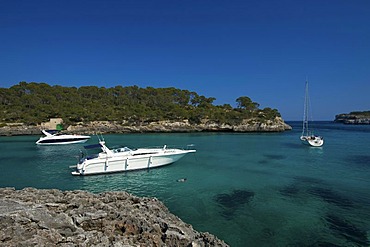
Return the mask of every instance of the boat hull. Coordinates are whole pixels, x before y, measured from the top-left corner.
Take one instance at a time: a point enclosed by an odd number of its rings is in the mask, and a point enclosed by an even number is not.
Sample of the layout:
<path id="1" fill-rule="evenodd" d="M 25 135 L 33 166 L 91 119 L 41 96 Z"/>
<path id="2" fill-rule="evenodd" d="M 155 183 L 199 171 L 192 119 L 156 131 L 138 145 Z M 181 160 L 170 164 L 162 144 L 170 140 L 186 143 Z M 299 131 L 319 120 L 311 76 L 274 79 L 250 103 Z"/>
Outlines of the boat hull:
<path id="1" fill-rule="evenodd" d="M 72 175 L 89 175 L 109 173 L 113 173 L 155 168 L 171 164 L 179 160 L 188 153 L 195 152 L 195 150 L 184 150 L 175 153 L 171 152 L 158 154 L 148 155 L 140 155 L 140 157 L 131 156 L 105 157 L 101 157 L 88 160 L 88 159 L 77 165 L 76 171 L 72 172 Z"/>
<path id="2" fill-rule="evenodd" d="M 46 136 L 40 138 L 36 143 L 38 145 L 62 145 L 69 144 L 84 143 L 91 138 L 89 137 L 91 136 L 81 135 L 59 134 L 58 133 L 57 131 L 49 130 L 50 131 L 44 130 L 42 130 L 42 133 Z"/>
<path id="3" fill-rule="evenodd" d="M 323 138 L 322 138 L 318 136 L 301 136 L 300 138 L 303 144 L 304 144 L 314 147 L 321 147 L 324 143 L 324 142 Z"/>
<path id="4" fill-rule="evenodd" d="M 56 140 L 58 139 L 51 140 L 40 140 L 35 143 L 38 145 L 61 145 L 72 144 L 85 143 L 89 138 L 85 139 L 81 139 L 69 140 Z"/>

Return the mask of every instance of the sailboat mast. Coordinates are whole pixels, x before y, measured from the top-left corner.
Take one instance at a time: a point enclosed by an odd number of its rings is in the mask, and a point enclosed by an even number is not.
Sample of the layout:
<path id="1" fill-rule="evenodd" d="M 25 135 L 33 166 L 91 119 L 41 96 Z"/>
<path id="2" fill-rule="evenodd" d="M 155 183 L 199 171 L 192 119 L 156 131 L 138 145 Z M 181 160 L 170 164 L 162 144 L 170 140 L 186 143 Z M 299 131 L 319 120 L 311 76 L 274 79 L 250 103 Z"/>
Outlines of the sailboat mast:
<path id="1" fill-rule="evenodd" d="M 308 135 L 308 110 L 309 104 L 308 87 L 308 82 L 306 79 L 305 88 L 305 94 L 304 105 L 304 109 L 303 124 L 302 135 Z"/>

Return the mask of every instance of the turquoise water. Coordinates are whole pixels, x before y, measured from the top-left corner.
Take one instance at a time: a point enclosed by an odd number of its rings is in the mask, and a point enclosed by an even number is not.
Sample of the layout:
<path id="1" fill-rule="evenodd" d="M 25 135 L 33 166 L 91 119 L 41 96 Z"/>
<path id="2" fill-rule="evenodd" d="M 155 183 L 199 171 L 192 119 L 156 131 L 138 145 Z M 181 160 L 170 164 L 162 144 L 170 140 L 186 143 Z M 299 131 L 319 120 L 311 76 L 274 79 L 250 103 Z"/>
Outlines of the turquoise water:
<path id="1" fill-rule="evenodd" d="M 123 144 L 130 147 L 195 144 L 197 153 L 186 156 L 175 164 L 156 169 L 117 174 L 77 177 L 70 175 L 70 166 L 76 164 L 81 145 L 57 146 L 35 146 L 38 136 L 0 137 L 1 172 L 0 177 L 0 187 L 13 187 L 20 189 L 25 187 L 48 188 L 57 188 L 63 190 L 79 189 L 94 192 L 124 190 L 139 196 L 158 197 L 175 214 L 198 230 L 211 232 L 232 246 L 370 246 L 370 126 L 352 126 L 325 122 L 315 123 L 321 134 L 326 139 L 323 148 L 311 148 L 301 144 L 299 138 L 301 127 L 299 122 L 292 122 L 293 130 L 285 133 L 270 133 L 248 134 L 221 133 L 161 134 L 140 134 L 106 135 L 105 139 L 110 146 Z M 188 178 L 184 183 L 176 182 L 178 178 Z M 94 143 L 95 137 L 87 143 Z"/>

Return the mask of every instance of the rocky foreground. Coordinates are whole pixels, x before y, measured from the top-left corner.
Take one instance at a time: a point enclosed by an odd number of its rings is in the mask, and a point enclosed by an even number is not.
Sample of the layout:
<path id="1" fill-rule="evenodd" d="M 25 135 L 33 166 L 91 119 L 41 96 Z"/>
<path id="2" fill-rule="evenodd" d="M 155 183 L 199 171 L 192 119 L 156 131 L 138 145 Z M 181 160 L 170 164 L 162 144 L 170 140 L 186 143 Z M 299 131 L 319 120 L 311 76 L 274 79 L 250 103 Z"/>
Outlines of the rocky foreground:
<path id="1" fill-rule="evenodd" d="M 282 132 L 293 128 L 284 122 L 282 118 L 276 118 L 276 119 L 263 122 L 253 121 L 245 121 L 238 125 L 221 124 L 205 121 L 199 124 L 191 124 L 188 120 L 178 121 L 163 121 L 146 123 L 130 124 L 126 122 L 108 121 L 96 121 L 85 123 L 80 123 L 68 126 L 67 130 L 69 133 L 84 134 L 91 135 L 95 133 L 100 133 L 104 134 L 109 133 L 142 133 L 165 132 L 167 133 L 172 132 Z M 0 136 L 23 135 L 39 135 L 40 133 L 41 126 L 28 126 L 19 122 L 18 124 L 7 124 L 0 128 Z"/>
<path id="2" fill-rule="evenodd" d="M 174 215 L 159 201 L 155 198 L 140 198 L 125 192 L 107 192 L 99 194 L 94 194 L 82 191 L 41 190 L 30 188 L 19 190 L 12 188 L 0 188 L 0 246 L 138 246 L 228 246 L 225 242 L 208 233 L 197 232 L 193 228 Z"/>

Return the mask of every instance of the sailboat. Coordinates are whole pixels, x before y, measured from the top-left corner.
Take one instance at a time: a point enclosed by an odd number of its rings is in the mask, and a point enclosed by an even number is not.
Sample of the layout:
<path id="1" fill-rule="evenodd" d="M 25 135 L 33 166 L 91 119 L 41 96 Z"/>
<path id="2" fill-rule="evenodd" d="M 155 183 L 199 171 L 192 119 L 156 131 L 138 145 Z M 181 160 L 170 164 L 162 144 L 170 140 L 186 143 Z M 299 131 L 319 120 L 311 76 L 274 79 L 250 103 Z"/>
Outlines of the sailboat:
<path id="1" fill-rule="evenodd" d="M 323 137 L 315 135 L 314 134 L 312 128 L 310 131 L 309 126 L 309 108 L 310 104 L 308 86 L 308 82 L 306 79 L 305 88 L 305 92 L 304 111 L 303 124 L 302 133 L 300 138 L 302 142 L 303 143 L 309 145 L 313 147 L 320 147 L 324 144 L 324 140 Z"/>

